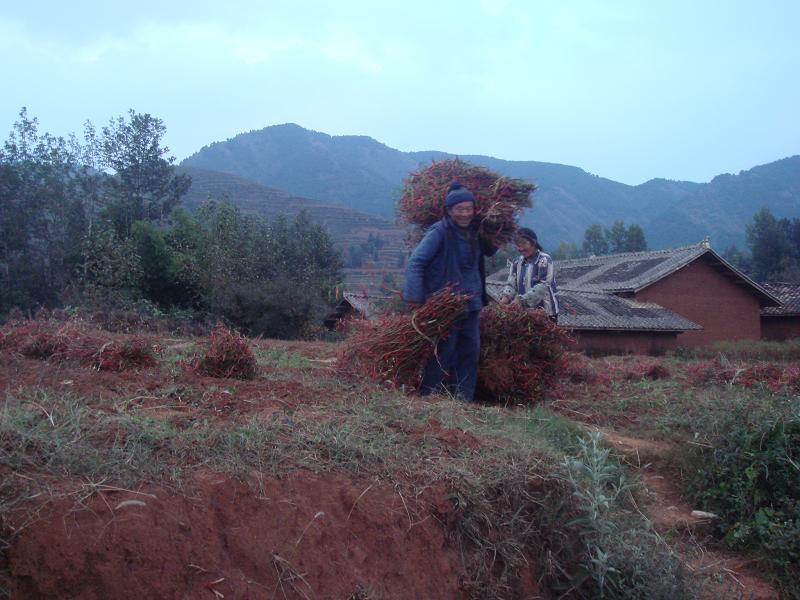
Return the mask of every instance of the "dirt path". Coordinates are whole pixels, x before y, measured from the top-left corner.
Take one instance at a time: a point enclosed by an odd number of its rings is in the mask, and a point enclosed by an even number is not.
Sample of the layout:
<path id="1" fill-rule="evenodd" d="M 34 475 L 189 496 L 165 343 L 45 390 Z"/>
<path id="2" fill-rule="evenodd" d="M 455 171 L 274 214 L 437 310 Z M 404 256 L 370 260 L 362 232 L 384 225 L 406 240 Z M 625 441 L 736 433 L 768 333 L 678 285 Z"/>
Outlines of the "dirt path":
<path id="1" fill-rule="evenodd" d="M 601 432 L 623 458 L 627 465 L 635 470 L 641 478 L 645 489 L 643 511 L 651 520 L 659 533 L 666 536 L 677 534 L 682 542 L 675 547 L 691 571 L 706 576 L 710 589 L 709 598 L 735 598 L 743 600 L 773 600 L 779 598 L 778 592 L 772 583 L 761 578 L 747 559 L 739 555 L 719 549 L 710 549 L 703 547 L 702 540 L 707 537 L 708 519 L 693 513 L 694 508 L 684 500 L 672 474 L 664 465 L 666 455 L 674 449 L 674 445 L 668 442 L 628 437 L 605 428 L 595 428 Z"/>

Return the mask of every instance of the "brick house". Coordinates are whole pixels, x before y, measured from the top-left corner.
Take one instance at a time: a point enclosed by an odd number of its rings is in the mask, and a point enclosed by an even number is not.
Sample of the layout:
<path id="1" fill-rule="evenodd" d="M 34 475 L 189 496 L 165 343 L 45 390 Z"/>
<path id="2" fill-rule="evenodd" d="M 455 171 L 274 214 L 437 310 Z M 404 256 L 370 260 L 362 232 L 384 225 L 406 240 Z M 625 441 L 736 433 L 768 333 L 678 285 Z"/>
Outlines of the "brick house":
<path id="1" fill-rule="evenodd" d="M 761 337 L 761 309 L 782 304 L 774 295 L 742 273 L 712 250 L 707 242 L 679 248 L 619 254 L 561 261 L 556 262 L 556 275 L 561 312 L 558 323 L 576 333 L 580 348 L 590 353 L 640 353 L 659 354 L 680 346 L 691 347 L 707 345 L 719 340 L 757 339 Z M 504 270 L 491 275 L 486 285 L 491 296 L 497 300 L 508 273 Z"/>
<path id="2" fill-rule="evenodd" d="M 783 305 L 776 307 L 767 307 L 762 310 L 761 317 L 762 338 L 771 340 L 780 341 L 800 337 L 800 283 L 771 283 L 763 284 L 764 288 L 780 300 Z"/>

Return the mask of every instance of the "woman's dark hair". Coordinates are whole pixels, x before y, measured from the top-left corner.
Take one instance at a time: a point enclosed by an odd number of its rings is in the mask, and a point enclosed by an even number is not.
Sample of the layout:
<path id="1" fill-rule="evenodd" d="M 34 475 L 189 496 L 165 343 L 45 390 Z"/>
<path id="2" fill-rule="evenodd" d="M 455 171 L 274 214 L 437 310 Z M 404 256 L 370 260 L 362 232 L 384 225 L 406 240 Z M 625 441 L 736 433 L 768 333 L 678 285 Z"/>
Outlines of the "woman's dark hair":
<path id="1" fill-rule="evenodd" d="M 529 241 L 535 245 L 541 250 L 544 248 L 539 244 L 537 235 L 532 229 L 525 227 L 517 229 L 516 238 L 520 238 L 525 239 Z"/>

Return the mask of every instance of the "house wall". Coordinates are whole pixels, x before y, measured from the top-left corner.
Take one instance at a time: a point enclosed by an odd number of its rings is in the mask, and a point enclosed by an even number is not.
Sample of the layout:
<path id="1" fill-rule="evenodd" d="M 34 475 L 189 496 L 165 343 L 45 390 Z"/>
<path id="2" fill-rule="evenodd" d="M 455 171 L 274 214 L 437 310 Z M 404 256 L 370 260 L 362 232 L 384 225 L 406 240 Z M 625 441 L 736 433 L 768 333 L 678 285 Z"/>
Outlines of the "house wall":
<path id="1" fill-rule="evenodd" d="M 761 318 L 761 330 L 763 339 L 779 341 L 800 337 L 800 314 L 793 316 L 788 316 L 780 317 L 776 316 L 764 317 Z"/>
<path id="2" fill-rule="evenodd" d="M 702 331 L 681 333 L 677 339 L 677 345 L 690 347 L 703 346 L 719 340 L 759 339 L 761 335 L 760 305 L 755 295 L 711 266 L 709 255 L 704 255 L 683 268 L 635 294 L 637 301 L 654 302 L 679 314 L 704 327 Z"/>
<path id="3" fill-rule="evenodd" d="M 661 355 L 677 347 L 677 332 L 630 332 L 583 330 L 573 330 L 573 334 L 577 339 L 578 349 L 591 356 L 615 354 L 638 354 Z"/>

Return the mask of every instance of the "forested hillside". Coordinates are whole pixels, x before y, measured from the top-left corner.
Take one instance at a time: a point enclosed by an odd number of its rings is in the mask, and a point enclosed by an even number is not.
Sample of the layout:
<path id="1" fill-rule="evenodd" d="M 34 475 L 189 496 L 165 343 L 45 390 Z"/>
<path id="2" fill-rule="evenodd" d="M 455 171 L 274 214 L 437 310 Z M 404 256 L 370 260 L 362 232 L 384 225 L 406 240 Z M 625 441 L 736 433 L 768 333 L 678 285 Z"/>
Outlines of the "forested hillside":
<path id="1" fill-rule="evenodd" d="M 257 215 L 271 222 L 279 216 L 294 218 L 304 211 L 312 222 L 326 229 L 335 247 L 342 255 L 344 267 L 343 274 L 348 288 L 353 290 L 370 289 L 374 291 L 379 288 L 384 278 L 389 274 L 396 279 L 401 277 L 405 258 L 405 232 L 390 220 L 335 204 L 328 204 L 297 196 L 225 173 L 181 166 L 177 171 L 191 177 L 191 185 L 182 200 L 183 206 L 194 213 L 209 198 L 228 200 L 246 215 Z"/>

